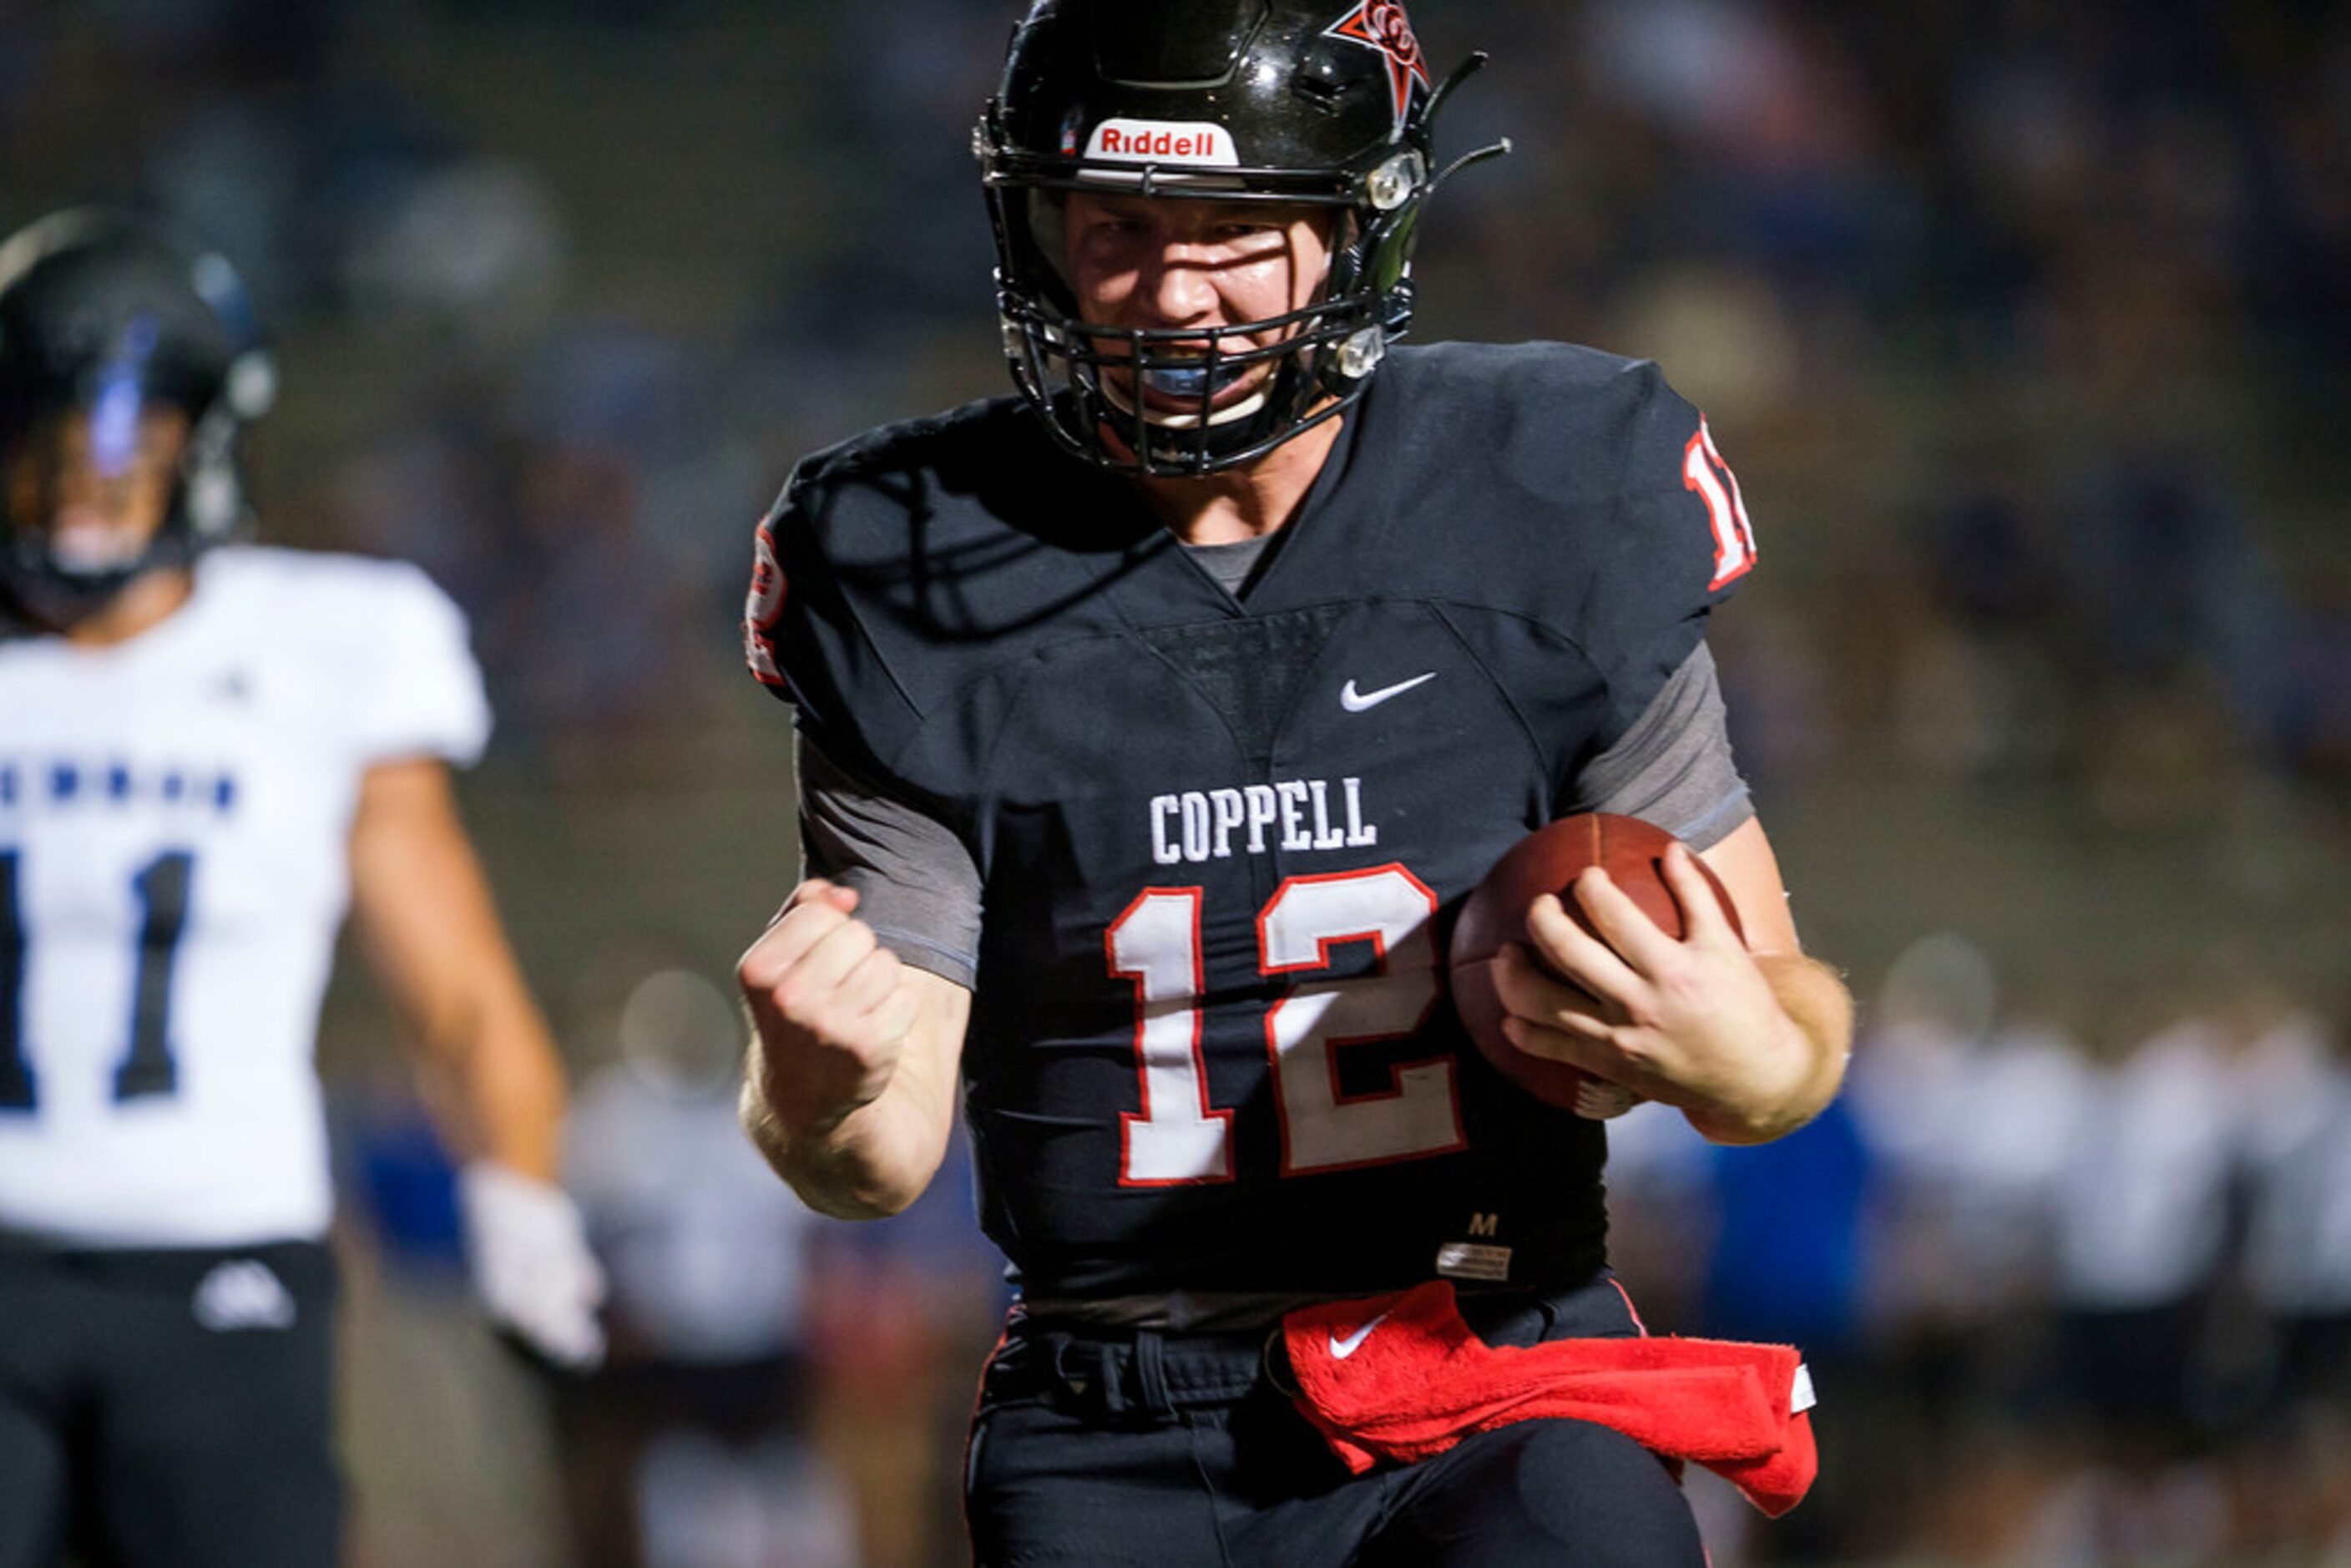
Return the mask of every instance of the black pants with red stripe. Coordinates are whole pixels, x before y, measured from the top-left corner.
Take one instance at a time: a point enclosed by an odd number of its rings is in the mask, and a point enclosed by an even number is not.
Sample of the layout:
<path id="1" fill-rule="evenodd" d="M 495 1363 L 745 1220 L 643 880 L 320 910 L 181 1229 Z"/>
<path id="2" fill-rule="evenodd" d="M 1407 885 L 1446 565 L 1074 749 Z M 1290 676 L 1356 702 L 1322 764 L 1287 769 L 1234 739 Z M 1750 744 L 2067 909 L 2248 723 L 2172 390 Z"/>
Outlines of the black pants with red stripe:
<path id="1" fill-rule="evenodd" d="M 1430 1460 L 1351 1476 L 1283 1392 L 1288 1372 L 1267 1335 L 1078 1334 L 1021 1322 L 1017 1318 L 985 1375 L 967 1467 L 967 1513 L 979 1568 L 1088 1564 L 1099 1568 L 1518 1568 L 1521 1565 L 1663 1568 L 1705 1562 L 1692 1514 L 1663 1460 L 1614 1431 L 1575 1420 L 1535 1420 L 1478 1435 Z M 1558 1294 L 1505 1292 L 1463 1298 L 1464 1315 L 1489 1344 L 1520 1346 L 1566 1337 L 1621 1337 L 1639 1332 L 1622 1293 L 1605 1278 Z"/>
<path id="2" fill-rule="evenodd" d="M 228 1250 L 56 1251 L 0 1240 L 0 1568 L 54 1568 L 69 1552 L 94 1564 L 191 1568 L 332 1568 L 339 1556 L 342 1486 L 332 1457 L 329 1383 L 335 1270 L 325 1246 L 298 1241 Z"/>

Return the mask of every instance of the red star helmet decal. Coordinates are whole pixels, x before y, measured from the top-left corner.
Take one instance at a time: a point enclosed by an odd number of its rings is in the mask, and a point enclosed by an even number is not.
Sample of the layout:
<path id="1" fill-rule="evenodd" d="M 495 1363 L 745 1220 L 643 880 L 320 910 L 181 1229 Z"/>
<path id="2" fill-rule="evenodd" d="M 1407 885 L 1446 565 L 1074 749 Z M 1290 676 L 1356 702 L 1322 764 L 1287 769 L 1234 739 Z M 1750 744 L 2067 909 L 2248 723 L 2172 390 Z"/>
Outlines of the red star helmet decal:
<path id="1" fill-rule="evenodd" d="M 1325 31 L 1325 37 L 1344 38 L 1381 53 L 1384 57 L 1392 89 L 1395 125 L 1400 131 L 1406 120 L 1416 81 L 1423 93 L 1433 91 L 1432 78 L 1404 5 L 1395 0 L 1364 0 Z"/>

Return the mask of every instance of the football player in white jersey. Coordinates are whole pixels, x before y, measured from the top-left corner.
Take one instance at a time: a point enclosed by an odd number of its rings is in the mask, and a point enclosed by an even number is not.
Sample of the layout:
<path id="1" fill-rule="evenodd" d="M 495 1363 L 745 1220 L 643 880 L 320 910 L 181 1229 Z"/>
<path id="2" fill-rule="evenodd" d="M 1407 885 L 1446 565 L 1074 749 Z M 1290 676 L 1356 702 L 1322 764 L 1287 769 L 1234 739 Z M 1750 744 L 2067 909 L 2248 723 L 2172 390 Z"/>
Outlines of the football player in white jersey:
<path id="1" fill-rule="evenodd" d="M 313 1035 L 338 928 L 348 905 L 388 992 L 412 1025 L 466 1160 L 459 1185 L 475 1281 L 492 1317 L 548 1359 L 582 1368 L 601 1356 L 600 1279 L 570 1202 L 553 1183 L 565 1087 L 559 1058 L 518 972 L 452 798 L 447 765 L 479 754 L 489 718 L 460 612 L 413 567 L 231 543 L 246 524 L 239 441 L 273 396 L 272 370 L 231 267 L 124 214 L 78 211 L 48 216 L 0 245 L 0 1568 L 46 1567 L 68 1552 L 120 1563 L 324 1565 L 337 1561 L 342 1505 L 329 1440 L 330 1187 Z"/>

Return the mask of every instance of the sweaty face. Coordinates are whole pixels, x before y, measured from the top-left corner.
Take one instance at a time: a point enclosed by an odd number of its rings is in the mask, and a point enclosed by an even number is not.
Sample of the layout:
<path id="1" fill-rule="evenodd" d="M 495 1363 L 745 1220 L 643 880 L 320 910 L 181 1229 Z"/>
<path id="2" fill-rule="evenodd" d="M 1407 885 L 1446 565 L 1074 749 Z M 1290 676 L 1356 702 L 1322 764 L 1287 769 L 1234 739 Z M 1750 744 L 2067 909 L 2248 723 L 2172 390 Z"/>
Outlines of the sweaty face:
<path id="1" fill-rule="evenodd" d="M 1297 333 L 1297 325 L 1256 326 L 1314 304 L 1327 277 L 1331 258 L 1329 214 L 1309 206 L 1078 192 L 1069 194 L 1063 214 L 1065 269 L 1085 322 L 1099 327 L 1155 332 L 1151 356 L 1161 361 L 1138 374 L 1113 367 L 1102 371 L 1103 388 L 1114 401 L 1131 404 L 1139 394 L 1145 414 L 1170 423 L 1196 422 L 1205 392 L 1212 423 L 1247 413 L 1261 396 L 1275 367 L 1266 360 L 1218 365 L 1213 387 L 1206 356 L 1211 345 L 1220 356 L 1269 349 Z M 1128 357 L 1124 344 L 1107 339 L 1101 350 L 1113 358 Z"/>
<path id="2" fill-rule="evenodd" d="M 45 536 L 48 559 L 68 571 L 101 573 L 136 563 L 169 514 L 190 429 L 185 413 L 163 404 L 126 410 L 109 408 L 103 399 L 96 408 L 73 411 L 36 426 L 0 455 L 0 499 L 5 499 L 7 533 L 16 539 Z"/>

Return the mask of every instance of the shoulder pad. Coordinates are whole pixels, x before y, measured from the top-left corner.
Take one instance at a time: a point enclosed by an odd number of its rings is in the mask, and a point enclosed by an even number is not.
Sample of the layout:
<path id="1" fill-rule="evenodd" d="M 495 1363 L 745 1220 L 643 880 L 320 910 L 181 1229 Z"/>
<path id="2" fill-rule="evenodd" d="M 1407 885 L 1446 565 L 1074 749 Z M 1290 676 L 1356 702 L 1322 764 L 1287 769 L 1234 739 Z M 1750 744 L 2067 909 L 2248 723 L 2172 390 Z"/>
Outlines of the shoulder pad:
<path id="1" fill-rule="evenodd" d="M 1082 634 L 1086 617 L 1112 612 L 1088 606 L 1089 590 L 1155 527 L 1123 490 L 1054 449 L 1019 401 L 999 398 L 926 419 L 883 428 L 803 460 L 757 531 L 745 620 L 746 656 L 754 676 L 792 703 L 845 765 L 881 763 L 888 773 L 920 727 L 954 696 L 1052 639 Z"/>
<path id="2" fill-rule="evenodd" d="M 1429 517 L 1445 519 L 1451 591 L 1541 622 L 1575 642 L 1607 678 L 1625 724 L 1701 639 L 1705 618 L 1755 563 L 1755 545 L 1739 486 L 1698 412 L 1667 385 L 1657 365 L 1567 344 L 1530 343 L 1509 346 L 1451 344 L 1394 355 L 1380 375 L 1401 371 L 1394 390 L 1410 401 L 1407 441 L 1425 449 L 1402 473 L 1427 476 Z"/>
<path id="3" fill-rule="evenodd" d="M 488 738 L 492 720 L 464 612 L 426 572 L 410 561 L 265 547 L 232 546 L 208 552 L 198 561 L 200 585 L 222 594 L 224 618 L 277 643 L 289 669 L 337 694 L 338 722 L 363 761 L 432 755 L 465 765 L 478 759 Z"/>

